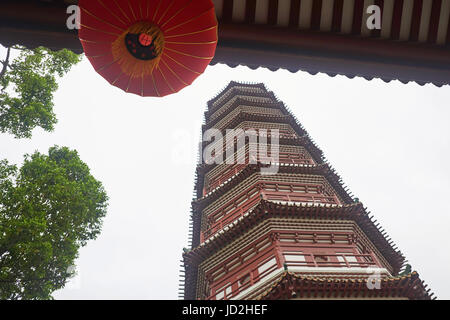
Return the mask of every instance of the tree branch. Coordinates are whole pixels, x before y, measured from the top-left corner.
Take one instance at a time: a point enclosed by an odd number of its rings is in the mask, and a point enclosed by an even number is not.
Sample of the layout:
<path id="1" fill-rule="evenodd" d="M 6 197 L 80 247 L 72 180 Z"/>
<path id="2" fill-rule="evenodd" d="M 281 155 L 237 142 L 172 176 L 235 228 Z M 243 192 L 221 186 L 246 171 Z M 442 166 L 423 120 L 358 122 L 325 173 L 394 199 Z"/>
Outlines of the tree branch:
<path id="1" fill-rule="evenodd" d="M 5 61 L 1 61 L 3 65 L 2 71 L 0 73 L 0 78 L 1 80 L 4 76 L 7 70 L 7 68 L 9 65 L 9 61 L 10 57 L 11 47 L 8 47 L 7 51 L 7 55 Z"/>

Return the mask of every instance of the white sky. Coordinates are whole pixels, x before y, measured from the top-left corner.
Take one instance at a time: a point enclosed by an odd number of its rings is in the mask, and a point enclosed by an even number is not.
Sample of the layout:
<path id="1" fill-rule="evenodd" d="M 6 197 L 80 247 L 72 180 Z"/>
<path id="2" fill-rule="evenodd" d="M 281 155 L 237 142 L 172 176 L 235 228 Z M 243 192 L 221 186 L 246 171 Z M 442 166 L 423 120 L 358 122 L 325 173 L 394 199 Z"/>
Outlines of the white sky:
<path id="1" fill-rule="evenodd" d="M 163 98 L 141 98 L 111 86 L 95 72 L 86 59 L 59 81 L 60 87 L 55 96 L 55 111 L 59 121 L 53 134 L 36 129 L 31 140 L 17 140 L 6 134 L 0 134 L 0 157 L 20 164 L 24 154 L 38 150 L 45 154 L 51 145 L 67 146 L 78 151 L 82 160 L 88 164 L 94 176 L 103 182 L 110 198 L 110 204 L 101 235 L 81 250 L 77 265 L 78 276 L 64 289 L 55 293 L 56 299 L 177 299 L 181 253 L 187 242 L 188 220 L 192 196 L 197 152 L 196 148 L 206 103 L 231 81 L 263 82 L 292 110 L 356 197 L 368 207 L 417 271 L 440 299 L 450 299 L 450 281 L 447 275 L 450 265 L 449 236 L 450 214 L 450 87 L 438 88 L 432 85 L 402 84 L 397 81 L 387 84 L 379 80 L 349 79 L 339 76 L 332 78 L 322 74 L 312 76 L 304 72 L 292 73 L 283 70 L 274 72 L 262 68 L 253 71 L 245 67 L 231 68 L 221 65 L 211 67 L 189 87 L 174 95 Z"/>

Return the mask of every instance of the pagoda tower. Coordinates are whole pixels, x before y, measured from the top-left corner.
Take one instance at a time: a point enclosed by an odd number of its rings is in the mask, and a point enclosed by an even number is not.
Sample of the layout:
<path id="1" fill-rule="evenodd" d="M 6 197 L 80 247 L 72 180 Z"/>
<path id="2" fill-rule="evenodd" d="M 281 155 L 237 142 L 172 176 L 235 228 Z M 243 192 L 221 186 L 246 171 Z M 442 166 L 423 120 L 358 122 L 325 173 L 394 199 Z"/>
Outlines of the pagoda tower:
<path id="1" fill-rule="evenodd" d="M 432 299 L 433 295 L 416 272 L 411 272 L 405 258 L 359 200 L 351 195 L 340 178 L 311 139 L 306 131 L 284 104 L 262 84 L 248 84 L 231 82 L 221 93 L 208 102 L 202 133 L 212 128 L 220 130 L 224 136 L 227 129 L 251 130 L 260 136 L 266 129 L 268 142 L 277 144 L 276 170 L 274 174 L 264 174 L 262 169 L 268 166 L 258 154 L 255 160 L 251 150 L 258 150 L 260 141 L 247 138 L 244 145 L 226 143 L 226 138 L 215 142 L 221 145 L 224 154 L 245 155 L 245 163 L 207 163 L 201 159 L 197 167 L 194 195 L 191 215 L 190 248 L 184 249 L 182 264 L 184 274 L 179 297 L 190 300 L 269 299 Z M 277 139 L 269 133 L 278 129 Z M 209 142 L 202 142 L 203 151 Z"/>

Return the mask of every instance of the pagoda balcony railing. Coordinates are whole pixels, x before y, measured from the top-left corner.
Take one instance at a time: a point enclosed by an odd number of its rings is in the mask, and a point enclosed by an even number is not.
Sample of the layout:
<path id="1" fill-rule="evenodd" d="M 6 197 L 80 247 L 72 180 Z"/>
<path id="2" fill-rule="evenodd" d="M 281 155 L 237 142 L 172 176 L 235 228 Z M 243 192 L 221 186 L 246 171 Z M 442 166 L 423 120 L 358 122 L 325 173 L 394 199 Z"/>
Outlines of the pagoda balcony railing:
<path id="1" fill-rule="evenodd" d="M 284 262 L 287 268 L 292 267 L 314 267 L 321 268 L 319 267 L 340 268 L 360 268 L 377 267 L 376 259 L 374 257 L 372 253 L 362 254 L 347 253 L 337 254 L 324 254 L 302 253 L 291 253 L 293 252 L 285 253 L 284 254 L 290 257 L 298 257 L 291 260 L 285 258 Z"/>
<path id="2" fill-rule="evenodd" d="M 283 129 L 277 128 L 256 128 L 248 127 L 244 126 L 243 128 L 237 127 L 234 129 L 242 129 L 244 132 L 249 131 L 256 131 L 257 135 L 261 137 L 271 137 L 273 136 L 271 132 L 273 132 L 273 130 L 278 130 L 279 137 L 282 138 L 290 138 L 295 137 L 298 135 L 296 133 L 290 130 Z M 261 130 L 266 130 L 264 131 L 259 131 Z"/>
<path id="3" fill-rule="evenodd" d="M 237 163 L 233 165 L 229 165 L 227 169 L 218 175 L 214 177 L 208 182 L 208 186 L 205 190 L 205 194 L 206 194 L 213 190 L 232 177 L 238 173 L 249 164 L 248 153 L 246 153 L 246 163 L 242 164 Z M 279 152 L 279 157 L 278 162 L 288 164 L 314 165 L 314 161 L 310 158 L 307 158 L 297 153 L 283 152 Z M 257 161 L 259 161 L 262 159 L 258 156 Z M 268 160 L 270 162 L 270 155 Z"/>
<path id="4" fill-rule="evenodd" d="M 228 202 L 215 211 L 209 216 L 208 227 L 206 230 L 200 233 L 200 242 L 202 242 L 214 235 L 230 224 L 244 215 L 262 199 L 267 200 L 290 202 L 307 203 L 334 204 L 340 204 L 336 196 L 329 196 L 318 193 L 298 192 L 272 191 L 263 189 L 270 186 L 264 183 L 256 185 L 256 187 L 261 189 L 252 195 L 244 202 L 238 205 L 236 203 L 235 199 L 239 199 L 249 194 L 251 190 L 247 190 L 238 195 L 234 200 Z M 308 191 L 308 187 L 320 189 L 320 186 L 310 186 L 302 184 L 289 184 L 288 187 L 296 186 L 305 187 Z M 234 203 L 234 208 L 230 209 L 230 205 Z M 286 185 L 281 183 L 277 186 L 284 186 Z M 215 218 L 220 215 L 220 218 Z M 251 188 L 254 189 L 255 185 Z"/>
<path id="5" fill-rule="evenodd" d="M 214 286 L 220 290 L 213 290 L 211 295 L 206 300 L 228 300 L 237 296 L 263 279 L 275 271 L 283 267 L 289 269 L 290 267 L 303 268 L 316 268 L 318 269 L 327 267 L 330 268 L 362 268 L 377 267 L 376 259 L 372 253 L 364 254 L 356 254 L 352 253 L 340 254 L 319 254 L 293 253 L 289 252 L 289 256 L 296 255 L 305 261 L 298 261 L 299 259 L 280 261 L 280 257 L 276 256 L 276 264 L 274 264 L 262 272 L 258 271 L 260 267 L 253 267 L 246 275 L 245 283 L 242 281 L 242 277 L 237 279 L 235 275 L 220 280 L 219 284 Z"/>
<path id="6" fill-rule="evenodd" d="M 262 193 L 262 198 L 265 200 L 280 201 L 289 202 L 312 203 L 334 204 L 338 204 L 337 198 L 334 196 L 319 195 L 303 194 L 298 194 L 289 192 L 274 191 L 270 191 L 264 190 Z"/>
<path id="7" fill-rule="evenodd" d="M 287 138 L 285 139 L 290 139 L 299 137 L 296 133 L 289 130 L 280 129 L 276 128 L 268 128 L 266 133 L 262 132 L 261 133 L 259 132 L 260 128 L 251 128 L 245 127 L 243 128 L 237 127 L 234 129 L 242 129 L 245 133 L 247 130 L 252 131 L 252 130 L 256 132 L 256 136 L 259 137 L 266 137 L 270 138 L 276 135 L 272 135 L 271 130 L 278 130 L 278 136 L 280 139 Z M 222 151 L 224 155 L 225 153 L 227 148 L 226 141 L 226 129 L 224 129 L 223 131 L 222 129 L 223 139 L 218 140 L 211 145 L 211 149 L 217 150 L 221 148 L 216 145 L 222 145 Z M 270 141 L 267 142 L 270 144 Z M 233 128 L 229 128 L 227 129 L 231 129 Z M 270 145 L 269 148 L 270 150 Z"/>
<path id="8" fill-rule="evenodd" d="M 212 145 L 214 149 L 218 149 L 215 144 L 223 144 L 223 154 L 225 154 L 227 146 L 226 145 L 226 130 L 235 130 L 242 129 L 245 133 L 249 133 L 248 135 L 249 137 L 254 136 L 261 138 L 262 137 L 270 138 L 278 136 L 279 139 L 290 139 L 299 137 L 298 134 L 290 130 L 286 130 L 277 128 L 267 128 L 267 129 L 247 127 L 238 127 L 234 128 L 228 128 L 221 130 L 224 138 L 219 140 Z M 277 134 L 272 134 L 273 130 L 278 130 Z M 250 132 L 254 131 L 255 135 L 250 134 Z M 270 141 L 268 141 L 269 146 L 268 149 L 270 149 Z M 265 131 L 259 131 L 261 130 L 267 130 Z"/>

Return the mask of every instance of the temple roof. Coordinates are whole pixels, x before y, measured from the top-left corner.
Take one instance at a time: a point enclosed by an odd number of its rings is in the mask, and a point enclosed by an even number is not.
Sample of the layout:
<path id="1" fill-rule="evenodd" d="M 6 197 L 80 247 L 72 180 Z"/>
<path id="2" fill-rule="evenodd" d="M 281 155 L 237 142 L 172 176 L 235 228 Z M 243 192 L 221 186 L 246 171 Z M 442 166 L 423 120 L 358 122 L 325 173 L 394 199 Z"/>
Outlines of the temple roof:
<path id="1" fill-rule="evenodd" d="M 78 4 L 78 0 L 2 0 L 0 3 L 0 42 L 3 46 L 22 45 L 29 48 L 34 48 L 40 46 L 44 46 L 53 50 L 58 50 L 64 48 L 70 49 L 76 53 L 83 53 L 83 48 L 78 38 L 78 34 L 76 30 L 69 30 L 66 25 L 66 21 L 69 16 L 66 12 L 69 5 Z"/>
<path id="2" fill-rule="evenodd" d="M 266 67 L 273 71 L 282 68 L 294 72 L 301 70 L 313 74 L 320 72 L 333 76 L 340 74 L 351 78 L 358 76 L 368 79 L 379 78 L 387 82 L 396 79 L 404 83 L 414 81 L 422 85 L 431 82 L 438 86 L 450 83 L 450 25 L 449 21 L 450 5 L 449 1 L 433 0 L 428 1 L 416 0 L 337 0 L 333 1 L 313 0 L 249 0 L 245 1 L 231 0 L 214 0 L 219 23 L 219 46 L 212 64 L 224 63 L 233 68 L 241 64 L 251 68 Z M 366 12 L 368 4 L 377 4 L 381 10 L 381 30 L 368 30 L 366 22 L 369 16 Z"/>
<path id="3" fill-rule="evenodd" d="M 366 0 L 337 0 L 333 1 L 313 0 L 213 0 L 219 23 L 219 43 L 212 64 L 224 63 L 232 67 L 243 65 L 252 68 L 264 67 L 274 70 L 282 68 L 294 72 L 301 70 L 314 74 L 321 72 L 333 76 L 340 74 L 351 78 L 358 76 L 368 79 L 379 78 L 385 81 L 398 80 L 405 83 L 413 81 L 419 84 L 432 83 L 438 86 L 450 83 L 450 2 L 441 0 L 373 0 L 382 10 L 382 21 L 381 30 L 368 30 L 365 23 L 368 16 L 365 12 Z M 77 0 L 3 0 L 0 5 L 0 44 L 7 45 L 20 44 L 31 48 L 42 45 L 53 49 L 68 48 L 78 53 L 83 51 L 76 32 L 66 29 L 67 6 Z"/>

